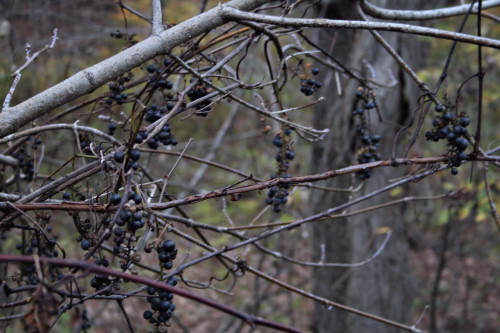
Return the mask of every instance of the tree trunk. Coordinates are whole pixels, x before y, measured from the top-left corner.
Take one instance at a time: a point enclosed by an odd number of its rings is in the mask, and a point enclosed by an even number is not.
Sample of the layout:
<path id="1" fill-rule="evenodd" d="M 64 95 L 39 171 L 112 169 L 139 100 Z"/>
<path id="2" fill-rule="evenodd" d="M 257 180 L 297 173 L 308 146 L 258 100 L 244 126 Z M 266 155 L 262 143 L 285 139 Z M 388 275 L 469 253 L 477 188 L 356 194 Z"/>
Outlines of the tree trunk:
<path id="1" fill-rule="evenodd" d="M 314 271 L 315 293 L 346 305 L 402 323 L 409 323 L 414 288 L 405 226 L 411 222 L 402 220 L 404 206 L 398 205 L 349 218 L 324 221 L 313 225 L 313 244 L 325 244 L 325 262 L 359 262 L 369 257 L 378 250 L 385 237 L 376 232 L 382 227 L 388 227 L 392 232 L 392 237 L 381 255 L 371 263 L 355 268 L 321 268 Z M 395 134 L 399 128 L 393 124 L 406 124 L 420 94 L 417 86 L 398 66 L 392 57 L 382 48 L 368 31 L 330 30 L 321 32 L 320 42 L 324 48 L 333 50 L 331 54 L 348 68 L 378 82 L 388 85 L 396 79 L 398 84 L 391 88 L 375 87 L 379 109 L 385 122 L 379 122 L 375 111 L 371 111 L 371 134 L 379 134 L 383 137 L 378 147 L 383 159 L 390 158 Z M 325 78 L 323 93 L 331 96 L 327 102 L 316 108 L 315 123 L 316 128 L 330 128 L 331 132 L 325 141 L 315 144 L 312 157 L 313 173 L 344 167 L 356 163 L 356 132 L 352 114 L 356 101 L 355 95 L 359 82 L 340 76 L 342 95 L 338 96 L 335 80 Z M 363 181 L 349 177 L 341 177 L 328 182 L 329 186 L 344 188 L 364 182 L 361 190 L 355 193 L 335 192 L 313 192 L 311 207 L 315 213 L 345 202 L 351 197 L 362 196 L 388 184 L 389 180 L 403 175 L 403 168 L 383 168 L 374 170 L 370 179 Z M 321 305 L 316 305 L 312 330 L 316 332 L 397 332 L 398 330 L 377 322 L 334 309 L 328 310 Z M 386 32 L 383 36 L 415 71 L 424 64 L 426 46 L 414 36 Z M 339 19 L 358 19 L 353 1 L 341 0 L 331 0 L 324 10 L 325 17 Z M 381 194 L 362 204 L 354 206 L 352 210 L 389 201 L 389 194 Z M 371 2 L 385 8 L 401 8 L 401 1 L 381 0 Z M 417 2 L 407 1 L 404 9 L 414 9 L 418 6 Z M 320 246 L 314 246 L 315 258 L 321 257 Z M 401 153 L 401 146 L 397 152 Z"/>

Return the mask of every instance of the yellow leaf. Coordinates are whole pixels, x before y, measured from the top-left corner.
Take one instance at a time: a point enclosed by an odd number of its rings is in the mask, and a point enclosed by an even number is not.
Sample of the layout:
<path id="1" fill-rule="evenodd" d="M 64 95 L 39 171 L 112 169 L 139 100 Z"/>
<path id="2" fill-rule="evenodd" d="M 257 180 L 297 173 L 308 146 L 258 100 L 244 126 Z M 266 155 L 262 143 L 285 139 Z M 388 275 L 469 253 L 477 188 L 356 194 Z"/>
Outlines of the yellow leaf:
<path id="1" fill-rule="evenodd" d="M 487 219 L 487 214 L 484 212 L 480 212 L 476 215 L 475 222 L 478 223 L 482 223 L 486 221 Z"/>
<path id="2" fill-rule="evenodd" d="M 400 187 L 396 187 L 391 190 L 390 190 L 389 194 L 391 197 L 395 197 L 399 196 L 402 192 L 402 188 Z"/>
<path id="3" fill-rule="evenodd" d="M 380 227 L 376 230 L 375 234 L 386 234 L 391 231 L 391 228 L 387 226 L 382 226 L 384 227 Z"/>
<path id="4" fill-rule="evenodd" d="M 469 202 L 460 207 L 459 210 L 459 219 L 465 219 L 470 213 L 474 205 L 474 202 Z"/>

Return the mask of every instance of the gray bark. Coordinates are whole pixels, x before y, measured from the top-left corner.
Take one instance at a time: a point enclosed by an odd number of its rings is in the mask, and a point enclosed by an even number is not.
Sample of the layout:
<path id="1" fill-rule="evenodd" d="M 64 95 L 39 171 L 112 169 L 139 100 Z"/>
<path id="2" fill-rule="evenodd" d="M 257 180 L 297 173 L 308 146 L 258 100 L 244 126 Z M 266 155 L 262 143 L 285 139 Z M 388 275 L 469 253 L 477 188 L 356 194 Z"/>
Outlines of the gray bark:
<path id="1" fill-rule="evenodd" d="M 359 262 L 375 252 L 383 240 L 382 236 L 376 236 L 377 229 L 387 225 L 393 232 L 392 237 L 382 254 L 373 262 L 361 267 L 350 269 L 315 269 L 313 278 L 315 282 L 314 293 L 361 310 L 403 323 L 409 323 L 410 311 L 414 293 L 414 282 L 412 276 L 406 230 L 406 225 L 411 222 L 402 220 L 404 206 L 397 206 L 346 219 L 326 221 L 313 226 L 313 244 L 326 244 L 326 262 Z M 400 124 L 406 123 L 420 93 L 415 83 L 398 67 L 396 63 L 376 41 L 368 31 L 331 30 L 322 32 L 322 46 L 329 50 L 335 34 L 335 42 L 332 55 L 344 64 L 347 68 L 359 70 L 363 68 L 363 60 L 368 61 L 375 73 L 374 80 L 388 85 L 392 80 L 390 72 L 399 81 L 397 86 L 389 89 L 377 88 L 378 105 L 385 120 Z M 341 78 L 343 96 L 332 97 L 328 102 L 317 108 L 315 116 L 315 126 L 328 127 L 331 131 L 327 139 L 314 147 L 312 156 L 314 173 L 356 164 L 356 152 L 355 131 L 352 115 L 358 83 L 347 78 Z M 398 330 L 374 321 L 333 309 L 329 311 L 320 305 L 316 305 L 312 330 L 316 332 L 397 332 Z M 423 65 L 425 45 L 413 36 L 385 33 L 384 37 L 415 70 Z M 398 129 L 393 125 L 379 122 L 375 115 L 371 118 L 372 134 L 382 134 L 382 139 L 379 150 L 383 158 L 390 158 L 395 134 Z M 366 181 L 361 191 L 354 193 L 355 197 L 371 192 L 387 184 L 390 179 L 397 178 L 404 170 L 393 168 L 375 169 L 371 178 Z M 313 193 L 311 208 L 315 212 L 339 205 L 349 199 L 347 194 L 334 192 L 320 193 Z M 325 10 L 325 17 L 337 19 L 352 19 L 357 17 L 352 2 L 344 0 L 332 0 Z M 348 188 L 354 180 L 349 177 L 342 177 L 327 183 L 331 186 Z M 381 7 L 394 8 L 402 7 L 400 1 L 382 0 L 373 2 Z M 378 196 L 363 206 L 367 206 L 389 201 L 388 194 Z M 336 92 L 337 88 L 332 80 L 324 91 Z M 414 2 L 405 2 L 406 9 L 414 9 L 419 5 Z M 314 246 L 315 255 L 319 257 L 320 246 Z M 365 76 L 370 78 L 370 73 L 364 71 Z M 353 209 L 364 207 L 360 205 Z"/>

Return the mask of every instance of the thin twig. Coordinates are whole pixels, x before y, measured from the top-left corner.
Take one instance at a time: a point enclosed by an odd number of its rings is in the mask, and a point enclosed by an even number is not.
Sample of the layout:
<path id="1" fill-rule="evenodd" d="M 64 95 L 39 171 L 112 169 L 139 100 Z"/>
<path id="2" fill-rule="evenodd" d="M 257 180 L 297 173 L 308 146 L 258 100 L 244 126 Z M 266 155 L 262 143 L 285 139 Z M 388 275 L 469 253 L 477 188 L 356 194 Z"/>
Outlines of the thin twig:
<path id="1" fill-rule="evenodd" d="M 430 89 L 426 83 L 420 79 L 420 78 L 417 74 L 401 56 L 397 52 L 378 32 L 373 30 L 369 30 L 374 37 L 380 44 L 393 58 L 404 71 L 417 83 L 418 87 L 422 90 L 424 94 L 428 95 L 433 101 L 436 105 L 441 104 L 437 98 L 432 94 Z M 358 5 L 358 13 L 364 21 L 368 21 L 364 14 Z"/>
<path id="2" fill-rule="evenodd" d="M 488 199 L 492 216 L 496 223 L 497 227 L 500 232 L 500 216 L 496 207 L 495 202 L 493 197 L 489 180 L 489 174 L 488 176 L 489 167 L 489 163 L 485 161 L 484 165 L 483 174 L 485 185 L 485 189 Z"/>
<path id="3" fill-rule="evenodd" d="M 153 24 L 153 21 L 145 16 L 141 13 L 132 8 L 125 4 L 121 1 L 119 1 L 119 4 L 122 9 L 125 9 L 131 13 L 142 19 L 151 24 Z"/>
<path id="4" fill-rule="evenodd" d="M 46 45 L 40 50 L 30 56 L 30 47 L 27 43 L 26 50 L 26 62 L 13 73 L 14 80 L 7 94 L 2 107 L 2 110 L 9 107 L 12 98 L 15 90 L 20 80 L 21 76 L 21 72 L 29 66 L 39 55 L 45 51 L 54 47 L 55 43 L 58 38 L 57 35 L 58 30 L 56 27 L 53 31 L 52 41 L 50 45 Z"/>

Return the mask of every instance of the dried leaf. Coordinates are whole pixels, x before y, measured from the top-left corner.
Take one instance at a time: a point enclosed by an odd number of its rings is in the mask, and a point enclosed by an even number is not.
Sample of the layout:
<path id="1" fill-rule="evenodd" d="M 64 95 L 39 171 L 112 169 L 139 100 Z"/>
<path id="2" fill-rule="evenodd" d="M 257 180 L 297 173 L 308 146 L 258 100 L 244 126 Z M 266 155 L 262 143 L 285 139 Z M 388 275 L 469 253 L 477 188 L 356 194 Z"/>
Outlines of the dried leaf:
<path id="1" fill-rule="evenodd" d="M 37 291 L 34 293 L 30 309 L 24 318 L 24 331 L 30 333 L 43 333 L 48 332 L 54 317 L 58 312 L 57 302 L 54 296 L 46 287 L 39 285 Z"/>

